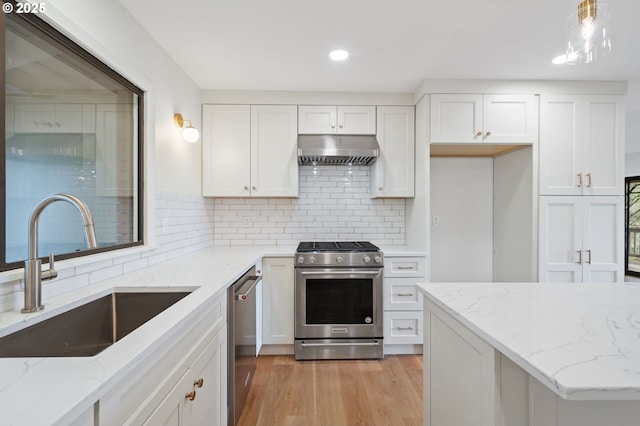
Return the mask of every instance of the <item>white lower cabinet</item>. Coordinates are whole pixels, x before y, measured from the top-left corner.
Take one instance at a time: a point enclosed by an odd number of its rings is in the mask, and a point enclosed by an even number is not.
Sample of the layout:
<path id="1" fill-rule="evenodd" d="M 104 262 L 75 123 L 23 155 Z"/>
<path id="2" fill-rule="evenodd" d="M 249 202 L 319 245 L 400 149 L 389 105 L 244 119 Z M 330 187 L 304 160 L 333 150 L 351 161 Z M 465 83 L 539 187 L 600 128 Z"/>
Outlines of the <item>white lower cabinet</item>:
<path id="1" fill-rule="evenodd" d="M 221 330 L 217 334 L 160 403 L 160 404 L 142 424 L 151 426 L 158 425 L 174 425 L 178 426 L 187 425 L 223 424 L 227 405 L 221 407 L 222 393 L 227 391 L 219 385 L 226 373 L 226 362 L 223 364 L 227 338 L 226 330 Z"/>
<path id="2" fill-rule="evenodd" d="M 624 201 L 622 196 L 540 196 L 539 211 L 539 281 L 544 282 L 622 282 L 624 278 Z"/>
<path id="3" fill-rule="evenodd" d="M 262 321 L 262 353 L 271 355 L 278 354 L 292 354 L 294 341 L 294 257 L 264 257 L 262 263 L 263 276 L 262 299 L 262 310 L 263 314 Z"/>
<path id="4" fill-rule="evenodd" d="M 117 384 L 100 399 L 96 424 L 141 425 L 227 425 L 227 329 L 226 294 L 206 303 L 199 311 L 195 312 L 181 330 L 176 330 L 172 338 L 152 351 L 150 355 L 122 381 Z"/>
<path id="5" fill-rule="evenodd" d="M 383 280 L 384 338 L 385 354 L 421 353 L 423 340 L 423 299 L 416 287 L 416 283 L 425 281 L 425 258 L 421 256 L 403 256 L 399 257 L 391 256 L 385 256 L 384 276 Z"/>

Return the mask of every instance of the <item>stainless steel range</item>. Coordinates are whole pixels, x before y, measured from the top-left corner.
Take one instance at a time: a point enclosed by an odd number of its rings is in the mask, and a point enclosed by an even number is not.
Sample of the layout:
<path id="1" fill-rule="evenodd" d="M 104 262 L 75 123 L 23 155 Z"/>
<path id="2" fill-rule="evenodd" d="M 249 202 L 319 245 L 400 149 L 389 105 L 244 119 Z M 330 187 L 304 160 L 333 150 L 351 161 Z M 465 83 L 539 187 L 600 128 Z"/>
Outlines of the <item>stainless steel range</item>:
<path id="1" fill-rule="evenodd" d="M 383 332 L 382 283 L 383 256 L 378 247 L 368 242 L 301 242 L 297 248 L 295 266 L 295 360 L 320 359 L 378 359 L 383 357 Z"/>

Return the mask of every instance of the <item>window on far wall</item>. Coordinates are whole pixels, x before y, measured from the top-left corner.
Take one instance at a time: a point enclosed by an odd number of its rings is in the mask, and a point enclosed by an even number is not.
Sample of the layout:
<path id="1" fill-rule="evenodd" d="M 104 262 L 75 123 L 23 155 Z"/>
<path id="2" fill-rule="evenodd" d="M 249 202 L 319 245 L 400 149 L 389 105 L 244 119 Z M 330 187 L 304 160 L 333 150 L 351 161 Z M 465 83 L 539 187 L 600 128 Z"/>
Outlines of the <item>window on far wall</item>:
<path id="1" fill-rule="evenodd" d="M 626 211 L 626 218 L 625 222 L 626 230 L 626 274 L 640 277 L 640 176 L 626 178 L 626 195 L 625 199 Z"/>
<path id="2" fill-rule="evenodd" d="M 53 203 L 45 209 L 39 220 L 39 256 L 44 257 L 51 253 L 62 259 L 142 244 L 142 141 L 143 91 L 138 88 L 34 14 L 0 14 L 3 36 L 2 51 L 4 62 L 4 149 L 0 150 L 0 170 L 3 196 L 0 212 L 3 228 L 0 250 L 0 270 L 21 268 L 28 252 L 28 224 L 30 215 L 37 203 L 49 194 L 70 193 L 82 199 L 89 207 L 93 215 L 99 247 L 87 252 L 81 215 L 72 205 L 62 202 Z"/>

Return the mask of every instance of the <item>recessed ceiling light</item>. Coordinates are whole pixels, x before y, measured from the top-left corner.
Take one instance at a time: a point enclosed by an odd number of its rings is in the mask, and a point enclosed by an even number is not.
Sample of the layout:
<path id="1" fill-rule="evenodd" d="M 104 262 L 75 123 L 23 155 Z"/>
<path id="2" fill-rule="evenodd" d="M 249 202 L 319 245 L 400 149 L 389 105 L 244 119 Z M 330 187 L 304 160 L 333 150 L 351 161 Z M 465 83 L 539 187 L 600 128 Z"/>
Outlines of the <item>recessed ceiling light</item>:
<path id="1" fill-rule="evenodd" d="M 341 61 L 346 60 L 349 56 L 349 52 L 343 49 L 334 49 L 336 50 L 332 50 L 329 54 L 330 59 L 334 60 L 335 61 Z"/>

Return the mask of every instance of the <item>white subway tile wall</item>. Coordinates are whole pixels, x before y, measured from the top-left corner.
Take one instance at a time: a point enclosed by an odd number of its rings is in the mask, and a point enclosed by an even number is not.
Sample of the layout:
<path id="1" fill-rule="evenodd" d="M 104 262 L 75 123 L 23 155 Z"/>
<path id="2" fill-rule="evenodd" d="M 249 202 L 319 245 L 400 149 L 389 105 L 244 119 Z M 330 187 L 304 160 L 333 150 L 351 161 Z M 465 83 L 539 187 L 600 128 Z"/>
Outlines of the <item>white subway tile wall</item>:
<path id="1" fill-rule="evenodd" d="M 301 166 L 299 174 L 299 199 L 277 198 L 215 198 L 213 209 L 213 226 L 215 245 L 285 245 L 296 244 L 303 240 L 323 241 L 342 240 L 370 241 L 376 244 L 401 245 L 405 244 L 405 199 L 371 199 L 369 193 L 370 183 L 369 166 Z"/>
<path id="2" fill-rule="evenodd" d="M 153 229 L 158 247 L 149 251 L 129 253 L 113 252 L 113 257 L 65 269 L 63 263 L 59 263 L 60 275 L 56 280 L 43 282 L 43 300 L 55 295 L 84 287 L 165 261 L 215 244 L 226 245 L 251 245 L 296 244 L 302 240 L 330 241 L 335 240 L 367 240 L 376 244 L 401 245 L 405 244 L 405 199 L 371 199 L 369 193 L 370 180 L 368 167 L 326 166 L 301 166 L 300 171 L 300 195 L 299 199 L 261 198 L 228 198 L 216 199 L 157 191 L 155 195 L 156 220 Z M 0 312 L 20 309 L 23 302 L 23 281 L 19 279 L 0 285 Z"/>
<path id="3" fill-rule="evenodd" d="M 156 222 L 152 231 L 156 236 L 157 248 L 149 251 L 128 253 L 114 251 L 111 258 L 64 269 L 64 263 L 59 263 L 60 275 L 56 280 L 43 282 L 43 296 L 44 300 L 55 295 L 96 284 L 107 279 L 119 276 L 185 254 L 202 249 L 213 244 L 213 201 L 204 197 L 163 192 L 155 192 Z M 24 284 L 20 279 L 0 285 L 0 313 L 22 308 Z"/>

